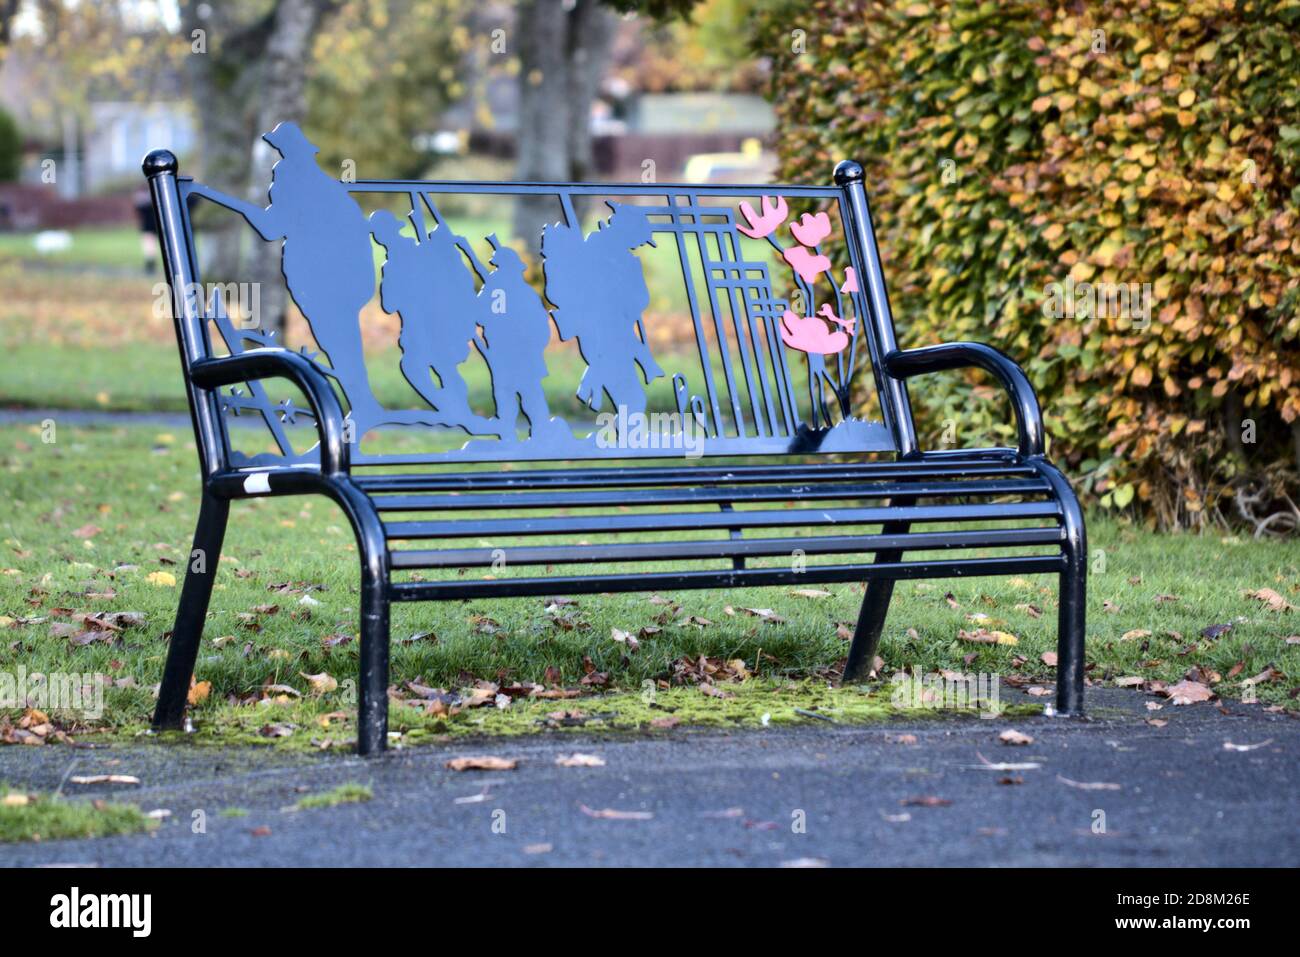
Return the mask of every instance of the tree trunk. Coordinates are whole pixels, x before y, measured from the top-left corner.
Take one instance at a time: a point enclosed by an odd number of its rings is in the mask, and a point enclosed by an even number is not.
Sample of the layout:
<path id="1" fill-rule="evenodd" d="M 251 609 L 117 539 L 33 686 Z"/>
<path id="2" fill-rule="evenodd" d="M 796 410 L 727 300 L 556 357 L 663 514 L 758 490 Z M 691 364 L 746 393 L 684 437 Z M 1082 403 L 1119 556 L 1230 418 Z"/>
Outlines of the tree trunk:
<path id="1" fill-rule="evenodd" d="M 335 0 L 280 0 L 263 16 L 251 22 L 237 20 L 240 8 L 233 4 L 203 4 L 190 0 L 182 4 L 182 27 L 188 42 L 194 42 L 194 31 L 203 30 L 203 49 L 187 57 L 199 131 L 203 181 L 223 192 L 266 205 L 271 169 L 279 155 L 259 138 L 284 119 L 302 123 L 306 114 L 306 70 L 314 37 L 327 11 L 337 6 Z M 282 331 L 287 302 L 277 247 L 260 241 L 235 214 L 203 211 L 198 225 L 202 234 L 200 271 L 205 281 L 259 282 L 260 324 L 265 331 Z"/>
<path id="2" fill-rule="evenodd" d="M 182 4 L 182 27 L 187 42 L 194 43 L 194 31 L 202 30 L 203 52 L 192 51 L 187 60 L 197 125 L 201 168 L 197 173 L 206 184 L 230 195 L 241 196 L 248 190 L 250 169 L 248 143 L 255 130 L 254 114 L 260 70 L 256 68 L 265 46 L 269 17 L 243 26 L 222 16 L 230 10 L 227 5 L 204 5 L 192 1 Z M 247 227 L 238 216 L 200 204 L 195 212 L 199 230 L 202 234 L 200 272 L 204 280 L 224 282 L 239 278 L 241 238 L 246 241 Z M 198 9 L 208 6 L 207 17 L 199 18 Z M 220 38 L 219 48 L 213 45 L 216 38 Z"/>
<path id="3" fill-rule="evenodd" d="M 309 60 L 312 41 L 322 18 L 321 4 L 315 0 L 278 0 L 266 44 L 259 89 L 255 136 L 249 156 L 245 192 L 250 201 L 265 205 L 273 167 L 280 157 L 260 136 L 282 122 L 290 120 L 302 126 L 307 113 L 305 63 Z M 249 247 L 240 277 L 259 285 L 260 326 L 264 332 L 276 332 L 282 343 L 289 299 L 281 270 L 279 244 L 255 242 Z"/>
<path id="4" fill-rule="evenodd" d="M 525 0 L 518 8 L 515 35 L 518 39 L 521 65 L 517 146 L 517 178 L 522 181 L 578 182 L 591 174 L 592 148 L 589 126 L 590 109 L 608 58 L 616 23 L 615 15 L 597 0 L 577 0 L 570 5 L 563 0 Z M 520 197 L 516 205 L 514 233 L 536 257 L 543 225 L 562 220 L 562 211 L 552 197 Z"/>

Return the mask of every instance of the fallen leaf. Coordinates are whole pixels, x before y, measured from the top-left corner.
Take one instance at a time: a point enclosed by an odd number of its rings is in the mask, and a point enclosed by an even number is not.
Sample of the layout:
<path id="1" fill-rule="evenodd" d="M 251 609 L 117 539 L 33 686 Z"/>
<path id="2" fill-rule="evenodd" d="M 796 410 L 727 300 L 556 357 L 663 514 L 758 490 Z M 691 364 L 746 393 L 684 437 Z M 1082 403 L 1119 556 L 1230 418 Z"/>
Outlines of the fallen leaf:
<path id="1" fill-rule="evenodd" d="M 1235 744 L 1229 741 L 1225 741 L 1223 745 L 1223 750 L 1238 752 L 1249 752 L 1266 746 L 1274 742 L 1271 738 L 1257 744 L 1251 744 L 1247 745 Z"/>
<path id="2" fill-rule="evenodd" d="M 982 764 L 969 767 L 981 769 L 999 771 L 1015 771 L 1036 770 L 1041 768 L 1041 764 L 1037 762 L 990 762 L 981 752 L 976 751 L 977 756 Z"/>
<path id="3" fill-rule="evenodd" d="M 1045 652 L 1039 657 L 1043 664 L 1049 667 L 1057 667 L 1058 661 L 1058 657 L 1056 652 Z"/>
<path id="4" fill-rule="evenodd" d="M 146 580 L 153 585 L 160 587 L 174 587 L 176 583 L 175 576 L 169 572 L 159 571 L 149 573 L 146 577 Z"/>
<path id="5" fill-rule="evenodd" d="M 616 642 L 625 645 L 630 653 L 635 653 L 639 648 L 639 642 L 637 637 L 626 631 L 616 628 L 611 628 L 611 638 Z"/>
<path id="6" fill-rule="evenodd" d="M 1018 638 L 1014 635 L 1004 631 L 986 629 L 982 627 L 971 631 L 959 629 L 958 634 L 959 639 L 978 643 L 1004 645 L 1018 645 Z"/>
<path id="7" fill-rule="evenodd" d="M 1033 743 L 1034 738 L 1014 729 L 1006 729 L 999 735 L 999 739 L 1004 745 L 1023 746 Z"/>
<path id="8" fill-rule="evenodd" d="M 1263 588 L 1255 591 L 1248 591 L 1244 593 L 1245 597 L 1253 598 L 1265 604 L 1270 610 L 1279 612 L 1295 610 L 1296 606 L 1289 602 L 1278 592 L 1270 588 Z"/>
<path id="9" fill-rule="evenodd" d="M 1276 680 L 1284 676 L 1283 674 L 1270 666 L 1258 674 L 1250 678 L 1242 680 L 1241 684 L 1246 687 L 1251 687 Z"/>
<path id="10" fill-rule="evenodd" d="M 300 676 L 307 681 L 313 694 L 325 694 L 337 690 L 338 686 L 337 680 L 327 673 L 309 674 L 299 672 Z"/>
<path id="11" fill-rule="evenodd" d="M 195 706 L 200 704 L 209 697 L 211 690 L 211 682 L 207 680 L 193 683 L 188 692 L 187 697 L 187 701 L 190 706 Z"/>
<path id="12" fill-rule="evenodd" d="M 579 753 L 557 755 L 555 762 L 559 767 L 605 767 L 605 760 L 597 755 Z"/>
<path id="13" fill-rule="evenodd" d="M 933 807 L 943 807 L 952 805 L 952 800 L 934 796 L 921 796 L 902 799 L 899 805 L 906 806 Z"/>
<path id="14" fill-rule="evenodd" d="M 1119 640 L 1124 641 L 1147 638 L 1151 636 L 1151 631 L 1144 629 L 1133 629 L 1122 634 Z"/>
<path id="15" fill-rule="evenodd" d="M 515 770 L 518 764 L 517 759 L 492 756 L 467 756 L 447 760 L 444 766 L 450 770 L 461 772 L 469 770 Z"/>
<path id="16" fill-rule="evenodd" d="M 1185 705 L 1197 702 L 1209 700 L 1214 697 L 1214 692 L 1207 686 L 1199 682 L 1184 680 L 1164 690 L 1165 695 L 1170 698 L 1172 705 Z"/>
<path id="17" fill-rule="evenodd" d="M 82 776 L 76 775 L 69 777 L 69 782 L 74 784 L 87 785 L 106 783 L 117 784 L 139 784 L 140 780 L 135 776 L 120 774 L 99 774 Z"/>

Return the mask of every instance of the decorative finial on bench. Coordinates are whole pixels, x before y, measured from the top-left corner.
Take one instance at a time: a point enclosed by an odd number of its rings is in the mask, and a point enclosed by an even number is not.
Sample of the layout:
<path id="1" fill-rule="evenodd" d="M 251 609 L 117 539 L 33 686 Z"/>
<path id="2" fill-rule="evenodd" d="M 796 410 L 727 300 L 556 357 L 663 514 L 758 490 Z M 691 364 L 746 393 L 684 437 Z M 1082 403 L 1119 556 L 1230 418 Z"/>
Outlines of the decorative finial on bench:
<path id="1" fill-rule="evenodd" d="M 865 178 L 865 171 L 861 164 L 853 160 L 843 160 L 836 165 L 834 172 L 834 181 L 837 186 L 844 187 L 855 182 L 862 182 Z"/>
<path id="2" fill-rule="evenodd" d="M 145 176 L 150 177 L 169 172 L 175 174 L 178 169 L 178 160 L 175 154 L 166 149 L 158 149 L 149 152 L 142 161 L 142 169 Z"/>

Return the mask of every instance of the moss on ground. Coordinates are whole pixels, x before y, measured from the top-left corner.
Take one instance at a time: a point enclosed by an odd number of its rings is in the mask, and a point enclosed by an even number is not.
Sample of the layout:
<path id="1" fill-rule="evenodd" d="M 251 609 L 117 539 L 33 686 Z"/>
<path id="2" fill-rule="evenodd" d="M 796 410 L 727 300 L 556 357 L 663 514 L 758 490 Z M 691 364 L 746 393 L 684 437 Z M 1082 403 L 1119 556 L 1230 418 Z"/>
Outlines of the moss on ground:
<path id="1" fill-rule="evenodd" d="M 157 824 L 141 812 L 137 806 L 103 801 L 70 801 L 58 796 L 48 796 L 12 790 L 0 785 L 0 843 L 101 837 L 137 833 L 151 829 Z"/>

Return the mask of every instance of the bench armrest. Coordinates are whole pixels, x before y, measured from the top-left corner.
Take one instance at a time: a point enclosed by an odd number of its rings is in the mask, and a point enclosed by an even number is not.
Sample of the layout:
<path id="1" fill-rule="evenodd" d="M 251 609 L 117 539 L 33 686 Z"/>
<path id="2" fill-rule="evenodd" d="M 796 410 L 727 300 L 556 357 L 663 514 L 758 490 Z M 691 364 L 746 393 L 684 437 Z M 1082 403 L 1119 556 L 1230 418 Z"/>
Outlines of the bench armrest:
<path id="1" fill-rule="evenodd" d="M 1044 432 L 1040 408 L 1029 380 L 1015 362 L 997 349 L 976 342 L 957 342 L 906 350 L 897 350 L 885 356 L 884 363 L 887 373 L 897 379 L 907 379 L 917 375 L 959 368 L 980 368 L 995 376 L 1010 395 L 1017 422 L 1019 451 L 1023 457 L 1040 456 L 1044 454 Z"/>
<path id="2" fill-rule="evenodd" d="M 242 382 L 278 377 L 290 380 L 304 393 L 315 417 L 320 441 L 321 472 L 328 475 L 346 473 L 349 468 L 349 447 L 345 439 L 344 417 L 340 402 L 324 374 L 309 360 L 298 353 L 278 348 L 259 348 L 228 356 L 198 360 L 191 365 L 190 378 L 200 388 L 213 389 Z"/>

